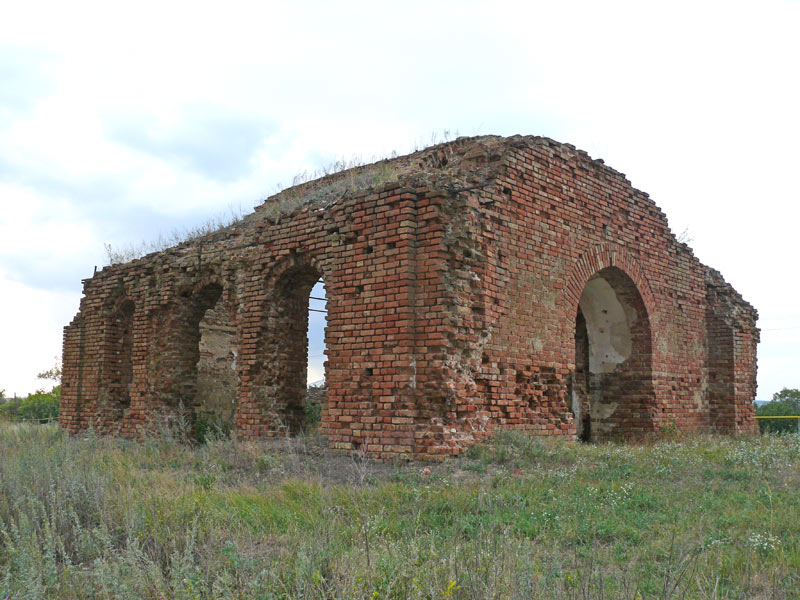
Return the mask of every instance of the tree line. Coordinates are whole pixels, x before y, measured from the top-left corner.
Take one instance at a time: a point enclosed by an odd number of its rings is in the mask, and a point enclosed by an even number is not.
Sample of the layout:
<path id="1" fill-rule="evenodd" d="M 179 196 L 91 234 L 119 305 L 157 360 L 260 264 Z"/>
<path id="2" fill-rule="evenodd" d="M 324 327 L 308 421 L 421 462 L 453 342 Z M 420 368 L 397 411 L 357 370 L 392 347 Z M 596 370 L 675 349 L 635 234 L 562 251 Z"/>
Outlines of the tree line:
<path id="1" fill-rule="evenodd" d="M 800 416 L 800 390 L 785 388 L 778 392 L 774 393 L 771 401 L 760 406 L 756 406 L 756 416 Z M 792 432 L 798 430 L 798 424 L 796 419 L 759 419 L 759 426 L 762 433 L 767 432 Z"/>
<path id="2" fill-rule="evenodd" d="M 52 368 L 38 374 L 37 378 L 54 383 L 48 392 L 43 388 L 20 398 L 7 398 L 4 391 L 0 388 L 0 419 L 11 420 L 33 420 L 46 421 L 58 418 L 61 386 L 61 369 L 58 359 Z M 785 388 L 774 394 L 771 401 L 756 407 L 756 416 L 770 417 L 781 416 L 800 416 L 800 389 Z M 759 419 L 760 432 L 793 432 L 798 430 L 797 419 Z"/>
<path id="3" fill-rule="evenodd" d="M 36 421 L 45 422 L 57 418 L 59 409 L 61 385 L 61 369 L 60 364 L 57 359 L 55 365 L 51 368 L 36 375 L 40 379 L 54 383 L 49 391 L 43 388 L 22 397 L 6 398 L 4 390 L 0 389 L 0 419 L 4 420 L 25 421 Z"/>

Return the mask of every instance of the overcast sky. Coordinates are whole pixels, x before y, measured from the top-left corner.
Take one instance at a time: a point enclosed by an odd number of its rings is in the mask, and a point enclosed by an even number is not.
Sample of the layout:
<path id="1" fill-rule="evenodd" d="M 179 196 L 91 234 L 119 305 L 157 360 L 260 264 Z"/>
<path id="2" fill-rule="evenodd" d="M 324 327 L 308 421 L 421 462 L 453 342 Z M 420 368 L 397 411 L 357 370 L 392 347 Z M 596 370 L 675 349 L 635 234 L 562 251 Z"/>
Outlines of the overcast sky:
<path id="1" fill-rule="evenodd" d="M 320 168 L 336 160 L 409 152 L 446 130 L 454 134 L 545 135 L 580 147 L 624 174 L 662 208 L 676 234 L 688 227 L 697 257 L 720 271 L 760 312 L 759 399 L 767 399 L 784 386 L 800 388 L 800 284 L 797 277 L 800 155 L 800 1 L 715 2 L 435 2 L 229 2 L 42 3 L 30 1 L 4 3 L 0 29 L 0 389 L 22 395 L 43 384 L 34 377 L 60 355 L 62 329 L 77 312 L 82 280 L 105 262 L 104 242 L 121 248 L 233 210 L 248 210 L 300 172 Z"/>

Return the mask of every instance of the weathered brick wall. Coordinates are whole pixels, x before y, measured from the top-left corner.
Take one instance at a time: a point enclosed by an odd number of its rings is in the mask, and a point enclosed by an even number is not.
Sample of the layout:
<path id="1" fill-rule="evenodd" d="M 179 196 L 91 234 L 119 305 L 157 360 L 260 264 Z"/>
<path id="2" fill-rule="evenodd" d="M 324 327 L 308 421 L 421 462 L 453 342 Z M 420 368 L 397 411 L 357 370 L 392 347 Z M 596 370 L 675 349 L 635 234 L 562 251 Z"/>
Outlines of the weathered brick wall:
<path id="1" fill-rule="evenodd" d="M 705 342 L 707 351 L 706 376 L 709 407 L 709 425 L 711 429 L 723 431 L 741 431 L 754 433 L 759 431 L 755 422 L 753 401 L 756 391 L 756 347 L 759 340 L 759 332 L 751 326 L 757 316 L 752 308 L 726 283 L 718 272 L 706 268 L 707 301 L 706 306 L 706 333 Z"/>
<path id="2" fill-rule="evenodd" d="M 61 425 L 75 433 L 91 426 L 100 432 L 136 436 L 181 416 L 191 421 L 204 411 L 233 419 L 237 436 L 254 438 L 302 429 L 307 357 L 308 294 L 320 278 L 327 290 L 326 366 L 327 398 L 322 410 L 322 429 L 334 449 L 360 449 L 376 457 L 450 455 L 499 427 L 525 428 L 542 434 L 577 435 L 574 412 L 582 415 L 591 439 L 637 436 L 674 423 L 679 429 L 753 430 L 751 401 L 755 392 L 756 312 L 670 233 L 663 213 L 620 174 L 571 147 L 544 138 L 467 138 L 286 190 L 233 227 L 131 263 L 106 268 L 87 281 L 80 312 L 65 330 Z M 612 302 L 614 332 L 606 333 L 596 316 L 578 317 L 582 302 Z M 606 351 L 610 357 L 600 370 L 594 365 Z"/>

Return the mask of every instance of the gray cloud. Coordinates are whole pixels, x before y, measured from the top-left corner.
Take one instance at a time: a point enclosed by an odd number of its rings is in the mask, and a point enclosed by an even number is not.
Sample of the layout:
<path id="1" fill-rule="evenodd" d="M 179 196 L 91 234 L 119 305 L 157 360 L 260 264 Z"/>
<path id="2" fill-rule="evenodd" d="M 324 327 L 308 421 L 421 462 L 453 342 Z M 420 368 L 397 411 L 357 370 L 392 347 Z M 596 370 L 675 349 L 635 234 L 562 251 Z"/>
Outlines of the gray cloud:
<path id="1" fill-rule="evenodd" d="M 32 288 L 53 291 L 81 291 L 81 279 L 91 276 L 96 265 L 99 270 L 105 263 L 107 257 L 102 244 L 108 243 L 117 250 L 123 250 L 131 245 L 138 246 L 145 242 L 152 242 L 161 237 L 169 240 L 173 232 L 180 232 L 202 223 L 206 217 L 202 214 L 174 216 L 164 215 L 146 207 L 127 205 L 116 206 L 113 202 L 102 207 L 98 205 L 82 207 L 81 211 L 72 218 L 74 222 L 86 224 L 96 243 L 78 250 L 70 248 L 75 245 L 69 240 L 69 233 L 60 234 L 57 239 L 45 237 L 42 232 L 57 229 L 59 216 L 40 218 L 37 224 L 41 226 L 53 225 L 57 227 L 30 231 L 30 236 L 39 236 L 39 240 L 22 248 L 12 248 L 0 251 L 0 264 L 3 268 L 3 273 L 9 280 L 21 282 Z"/>
<path id="2" fill-rule="evenodd" d="M 125 117 L 120 124 L 111 127 L 110 136 L 117 142 L 139 151 L 170 162 L 176 162 L 211 179 L 223 182 L 235 181 L 247 175 L 252 169 L 251 158 L 268 137 L 278 130 L 272 122 L 257 116 L 249 115 L 244 116 L 221 112 L 210 107 L 207 111 L 195 109 L 179 121 L 163 129 L 154 119 Z"/>
<path id="3" fill-rule="evenodd" d="M 33 254 L 16 255 L 12 257 L 0 256 L 4 269 L 4 274 L 10 281 L 17 281 L 35 289 L 54 291 L 69 291 L 76 292 L 81 290 L 81 279 L 90 277 L 92 273 L 93 262 L 90 258 L 82 264 L 78 263 L 73 255 L 69 255 L 60 257 L 49 249 Z"/>
<path id="4" fill-rule="evenodd" d="M 44 169 L 35 163 L 17 161 L 10 146 L 0 147 L 0 182 L 17 186 L 21 189 L 35 190 L 39 197 L 48 198 L 49 209 L 37 212 L 32 219 L 19 224 L 27 229 L 23 244 L 0 245 L 0 264 L 5 277 L 36 289 L 51 291 L 80 291 L 82 278 L 90 277 L 94 266 L 102 267 L 107 257 L 102 243 L 109 243 L 117 249 L 154 241 L 161 237 L 170 239 L 173 232 L 181 232 L 201 224 L 209 219 L 208 204 L 191 205 L 191 187 L 172 196 L 169 189 L 155 191 L 164 200 L 154 202 L 152 197 L 135 198 L 135 173 L 109 173 L 73 174 Z M 230 209 L 228 204 L 221 204 L 212 216 L 225 218 Z M 243 204 L 242 209 L 248 211 L 258 199 L 255 195 Z M 236 190 L 232 188 L 230 201 L 234 203 Z M 81 240 L 70 239 L 80 230 Z"/>

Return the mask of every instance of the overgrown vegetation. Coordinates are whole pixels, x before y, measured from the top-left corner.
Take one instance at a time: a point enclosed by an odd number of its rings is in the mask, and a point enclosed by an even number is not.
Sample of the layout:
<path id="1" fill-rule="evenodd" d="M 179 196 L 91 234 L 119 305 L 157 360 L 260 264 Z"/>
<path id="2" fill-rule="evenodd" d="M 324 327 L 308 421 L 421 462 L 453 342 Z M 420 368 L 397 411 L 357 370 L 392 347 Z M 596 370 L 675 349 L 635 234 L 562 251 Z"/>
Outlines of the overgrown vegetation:
<path id="1" fill-rule="evenodd" d="M 757 407 L 756 412 L 756 416 L 800 416 L 800 390 L 785 388 L 773 395 L 772 401 Z M 798 427 L 797 420 L 791 419 L 759 419 L 759 425 L 761 432 L 798 432 Z"/>
<path id="2" fill-rule="evenodd" d="M 169 432 L 140 442 L 95 437 L 69 438 L 53 426 L 5 424 L 0 431 L 0 597 L 23 598 L 637 598 L 793 598 L 800 587 L 800 508 L 797 503 L 800 468 L 796 436 L 767 435 L 760 438 L 678 437 L 642 446 L 582 445 L 506 432 L 458 459 L 431 465 L 387 465 L 324 452 L 314 437 L 258 443 L 212 440 L 195 448 L 175 441 Z"/>
<path id="3" fill-rule="evenodd" d="M 54 367 L 38 374 L 39 379 L 52 381 L 55 385 L 48 391 L 40 389 L 24 397 L 16 398 L 5 398 L 4 392 L 0 391 L 0 419 L 19 421 L 20 420 L 27 421 L 46 422 L 57 419 L 59 409 L 61 385 L 61 369 L 60 362 L 57 358 Z"/>
<path id="4" fill-rule="evenodd" d="M 202 444 L 215 440 L 225 439 L 229 438 L 233 429 L 233 424 L 230 419 L 223 418 L 215 412 L 207 411 L 198 411 L 194 423 L 194 439 L 197 443 Z M 187 424 L 183 429 L 189 429 L 187 420 Z"/>
<path id="5" fill-rule="evenodd" d="M 337 161 L 330 169 L 309 174 L 305 172 L 295 177 L 292 187 L 282 191 L 265 202 L 261 210 L 277 224 L 284 215 L 290 214 L 304 207 L 325 209 L 354 191 L 379 185 L 397 179 L 398 169 L 387 163 L 380 163 L 359 169 L 364 164 L 358 159 L 349 162 Z M 322 183 L 311 189 L 299 191 L 293 186 L 322 177 L 351 169 L 355 169 L 328 182 Z"/>
<path id="6" fill-rule="evenodd" d="M 24 397 L 7 399 L 0 406 L 0 419 L 34 421 L 45 422 L 57 419 L 60 399 L 60 386 L 54 386 L 50 392 L 39 390 Z"/>
<path id="7" fill-rule="evenodd" d="M 323 383 L 315 385 L 309 385 L 304 400 L 305 426 L 306 431 L 311 431 L 320 423 L 322 414 L 322 408 L 327 398 L 327 386 Z"/>

